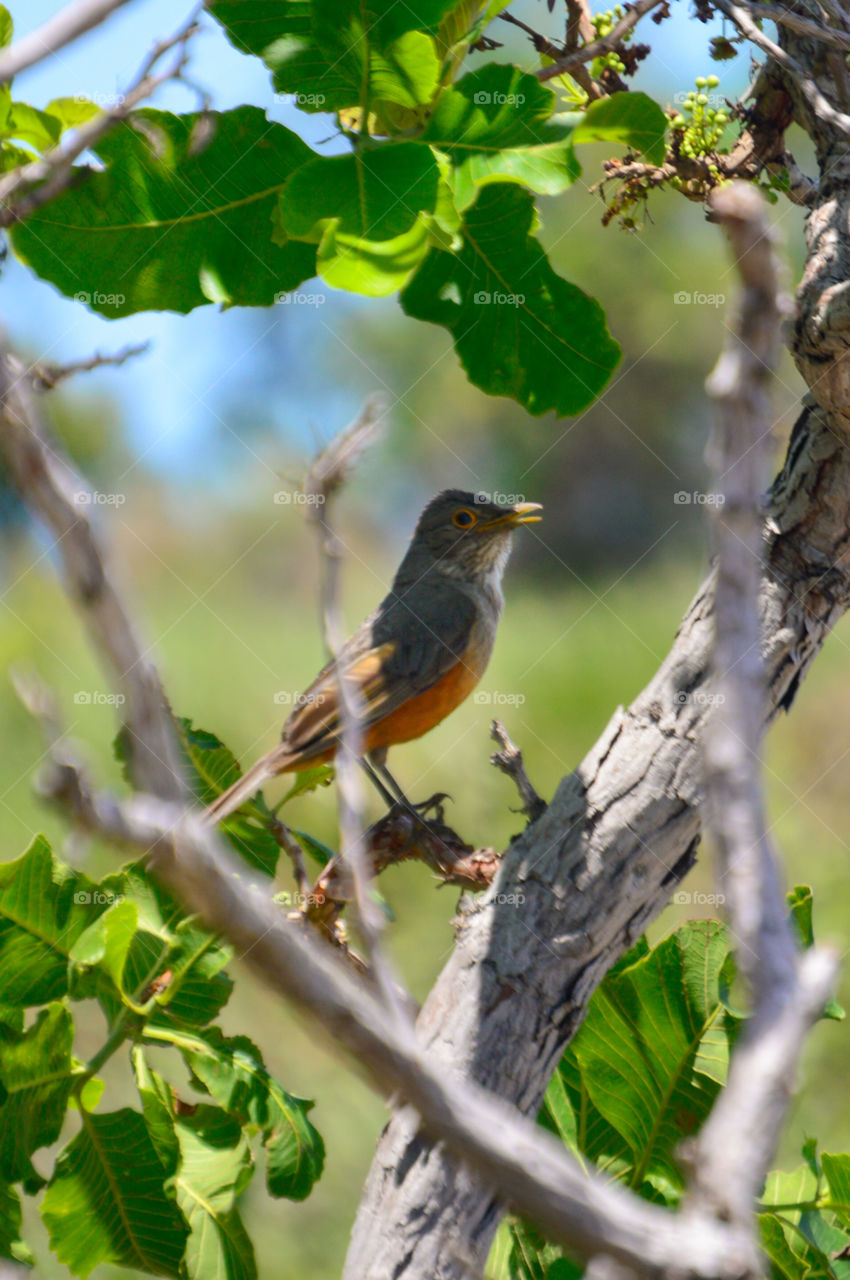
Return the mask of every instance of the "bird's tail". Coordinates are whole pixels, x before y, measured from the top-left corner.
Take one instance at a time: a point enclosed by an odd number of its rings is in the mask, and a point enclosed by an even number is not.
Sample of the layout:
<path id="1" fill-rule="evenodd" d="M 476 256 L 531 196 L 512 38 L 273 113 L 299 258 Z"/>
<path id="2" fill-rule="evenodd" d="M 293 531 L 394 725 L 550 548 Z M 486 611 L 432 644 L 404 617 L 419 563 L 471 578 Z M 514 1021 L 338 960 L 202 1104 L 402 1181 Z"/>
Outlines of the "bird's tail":
<path id="1" fill-rule="evenodd" d="M 292 753 L 278 746 L 266 754 L 233 784 L 210 804 L 204 812 L 204 819 L 211 823 L 217 823 L 231 814 L 242 804 L 257 792 L 264 782 L 280 773 L 285 771 L 292 757 Z"/>

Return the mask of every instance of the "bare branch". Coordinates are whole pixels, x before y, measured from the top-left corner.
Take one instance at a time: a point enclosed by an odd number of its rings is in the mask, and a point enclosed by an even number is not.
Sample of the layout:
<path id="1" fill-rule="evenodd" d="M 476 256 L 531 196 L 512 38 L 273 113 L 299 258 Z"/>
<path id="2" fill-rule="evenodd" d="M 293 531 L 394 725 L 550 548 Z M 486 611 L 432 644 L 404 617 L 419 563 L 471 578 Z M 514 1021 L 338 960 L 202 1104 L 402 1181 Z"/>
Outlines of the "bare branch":
<path id="1" fill-rule="evenodd" d="M 850 52 L 850 35 L 846 31 L 824 26 L 783 5 L 758 3 L 753 0 L 736 0 L 737 5 L 754 19 L 762 20 L 766 19 L 813 38 L 828 46 Z"/>
<path id="2" fill-rule="evenodd" d="M 530 822 L 534 821 L 546 810 L 546 803 L 538 794 L 528 778 L 524 766 L 521 752 L 512 741 L 505 728 L 499 720 L 492 720 L 491 725 L 491 737 L 502 749 L 491 756 L 491 763 L 498 768 L 514 781 L 522 802 L 521 812 L 526 814 Z"/>
<path id="3" fill-rule="evenodd" d="M 582 46 L 574 52 L 568 53 L 550 65 L 533 72 L 539 80 L 545 81 L 567 73 L 595 58 L 617 49 L 624 36 L 628 34 L 647 13 L 665 3 L 665 0 L 639 0 L 630 6 L 608 35 L 601 37 Z"/>
<path id="4" fill-rule="evenodd" d="M 814 79 L 801 64 L 761 31 L 746 8 L 732 0 L 713 0 L 717 8 L 734 22 L 740 32 L 779 66 L 793 77 L 799 90 L 815 113 L 826 123 L 840 130 L 845 134 L 850 134 L 850 117 L 836 110 L 819 89 Z"/>
<path id="5" fill-rule="evenodd" d="M 40 27 L 0 52 L 0 84 L 7 82 L 24 69 L 44 60 L 94 27 L 100 25 L 114 12 L 125 4 L 128 0 L 76 0 L 54 15 Z"/>
<path id="6" fill-rule="evenodd" d="M 314 460 L 305 482 L 304 493 L 314 500 L 307 509 L 318 536 L 322 565 L 322 622 L 326 646 L 336 665 L 336 682 L 340 708 L 340 737 L 334 760 L 337 787 L 341 856 L 335 872 L 349 880 L 353 899 L 373 977 L 399 1027 L 413 1031 L 406 999 L 399 997 L 401 986 L 391 969 L 380 942 L 384 922 L 379 906 L 371 894 L 371 870 L 364 840 L 362 777 L 357 763 L 363 752 L 363 704 L 358 692 L 347 679 L 337 659 L 345 642 L 340 596 L 340 571 L 343 547 L 330 522 L 330 502 L 345 482 L 365 450 L 376 441 L 387 405 L 383 397 L 375 394 L 366 403 L 357 418 L 334 439 Z"/>
<path id="7" fill-rule="evenodd" d="M 29 366 L 27 371 L 35 391 L 45 391 L 53 389 L 62 381 L 81 372 L 88 372 L 101 367 L 119 367 L 129 360 L 147 352 L 151 344 L 147 341 L 140 344 L 126 346 L 114 354 L 103 354 L 98 352 L 89 357 L 62 365 L 48 362 L 39 362 Z"/>
<path id="8" fill-rule="evenodd" d="M 118 594 L 89 518 L 88 489 L 50 437 L 37 411 L 26 374 L 5 345 L 0 345 L 0 415 L 4 429 L 0 433 L 0 454 L 5 458 L 11 477 L 35 515 L 47 525 L 63 567 L 66 590 L 80 610 L 94 645 L 125 697 L 124 720 L 128 735 L 131 775 L 149 792 L 172 798 L 181 795 L 182 783 L 168 714 L 159 681 Z"/>
<path id="9" fill-rule="evenodd" d="M 777 357 L 780 307 L 770 229 L 761 195 L 750 185 L 739 183 L 712 193 L 711 214 L 726 230 L 743 284 L 739 319 L 706 386 L 717 405 L 717 422 L 711 454 L 725 500 L 713 517 L 717 562 L 714 712 L 705 729 L 707 800 L 732 927 L 738 943 L 738 961 L 754 995 L 754 1010 L 733 1057 L 728 1081 L 696 1143 L 693 1161 L 695 1199 L 711 1205 L 725 1221 L 751 1222 L 753 1205 L 774 1154 L 790 1096 L 789 1087 L 807 1030 L 821 1012 L 835 976 L 836 958 L 819 950 L 798 961 L 778 866 L 770 846 L 763 808 L 760 753 L 764 729 L 766 694 L 758 597 L 763 573 L 763 492 L 772 441 L 768 389 Z"/>
<path id="10" fill-rule="evenodd" d="M 11 226 L 54 198 L 87 172 L 84 168 L 75 168 L 74 163 L 82 153 L 91 148 L 118 123 L 126 119 L 137 105 L 148 97 L 164 82 L 180 78 L 188 60 L 187 43 L 198 29 L 194 15 L 173 36 L 158 43 L 149 54 L 136 78 L 116 105 L 108 110 L 101 112 L 75 131 L 72 139 L 59 144 L 38 160 L 18 167 L 0 179 L 0 226 Z M 154 67 L 165 54 L 176 46 L 179 54 L 167 70 L 154 74 Z"/>

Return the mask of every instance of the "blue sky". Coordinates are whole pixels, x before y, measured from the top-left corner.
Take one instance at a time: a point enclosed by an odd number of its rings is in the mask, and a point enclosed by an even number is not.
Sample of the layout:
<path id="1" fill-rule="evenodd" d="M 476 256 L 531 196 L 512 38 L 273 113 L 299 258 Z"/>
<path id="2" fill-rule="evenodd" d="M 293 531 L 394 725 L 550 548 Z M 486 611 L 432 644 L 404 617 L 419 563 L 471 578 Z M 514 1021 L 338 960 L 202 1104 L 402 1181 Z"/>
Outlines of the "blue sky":
<path id="1" fill-rule="evenodd" d="M 239 308 L 223 314 L 210 305 L 185 316 L 147 313 L 110 322 L 63 298 L 10 257 L 5 264 L 0 315 L 5 328 L 35 355 L 60 361 L 149 339 L 153 352 L 118 371 L 98 371 L 89 378 L 118 400 L 132 448 L 153 469 L 190 478 L 212 430 L 225 434 L 233 429 L 222 406 L 233 403 L 257 375 L 253 354 L 261 334 L 280 327 L 281 361 L 280 412 L 273 415 L 275 429 L 299 448 L 308 442 L 310 426 L 321 423 L 334 430 L 358 409 L 362 389 L 315 377 L 312 359 L 330 332 L 357 329 L 350 321 L 362 307 L 396 307 L 392 299 L 379 304 L 330 291 L 323 308 L 277 308 L 252 315 Z M 151 44 L 180 26 L 185 12 L 170 0 L 138 0 L 115 13 L 107 23 L 16 79 L 14 95 L 39 106 L 58 96 L 119 94 L 132 79 Z M 269 115 L 301 133 L 314 147 L 326 143 L 333 130 L 332 118 L 307 114 L 274 102 L 268 76 L 259 60 L 236 53 L 211 18 L 203 17 L 203 29 L 193 42 L 190 75 L 209 92 L 217 110 L 251 101 L 268 109 Z M 673 18 L 658 28 L 648 22 L 645 37 L 653 46 L 654 91 L 662 98 L 691 85 L 696 74 L 706 73 L 706 29 L 690 17 L 685 0 L 673 0 Z M 40 25 L 62 6 L 41 0 L 11 1 L 18 36 Z M 182 85 L 164 85 L 151 105 L 177 111 L 194 109 L 197 99 Z M 527 20 L 552 23 L 541 0 L 516 8 Z M 738 58 L 733 74 L 736 89 L 746 69 Z M 529 46 L 514 43 L 515 56 L 520 60 Z"/>

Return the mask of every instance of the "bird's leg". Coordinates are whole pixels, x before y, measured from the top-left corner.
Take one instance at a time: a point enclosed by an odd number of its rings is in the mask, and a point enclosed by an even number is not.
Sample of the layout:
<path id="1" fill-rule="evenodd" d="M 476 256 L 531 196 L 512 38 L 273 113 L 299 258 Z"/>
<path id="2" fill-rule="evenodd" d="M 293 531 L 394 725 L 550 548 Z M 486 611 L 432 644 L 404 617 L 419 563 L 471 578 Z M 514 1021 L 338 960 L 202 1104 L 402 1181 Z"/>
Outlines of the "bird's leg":
<path id="1" fill-rule="evenodd" d="M 384 801 L 391 809 L 398 802 L 398 798 L 386 787 L 377 772 L 372 761 L 365 757 L 360 757 L 359 762 L 367 776 L 376 788 Z"/>
<path id="2" fill-rule="evenodd" d="M 436 793 L 423 802 L 415 803 L 410 801 L 397 781 L 389 770 L 386 764 L 386 748 L 378 752 L 372 752 L 369 758 L 371 766 L 374 770 L 376 775 L 380 776 L 394 794 L 395 798 L 394 802 L 400 804 L 416 815 L 424 817 L 430 810 L 434 810 L 437 821 L 442 822 L 443 818 L 442 800 L 448 798 L 447 793 Z M 373 780 L 385 791 L 375 775 Z"/>

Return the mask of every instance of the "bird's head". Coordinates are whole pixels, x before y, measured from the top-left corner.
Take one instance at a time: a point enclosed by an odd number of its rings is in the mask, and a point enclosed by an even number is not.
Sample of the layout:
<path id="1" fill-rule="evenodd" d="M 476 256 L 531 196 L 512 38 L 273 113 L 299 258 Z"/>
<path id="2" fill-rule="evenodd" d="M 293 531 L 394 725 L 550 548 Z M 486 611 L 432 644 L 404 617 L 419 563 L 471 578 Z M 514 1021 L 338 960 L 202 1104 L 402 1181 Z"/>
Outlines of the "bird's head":
<path id="1" fill-rule="evenodd" d="M 490 577 L 494 571 L 500 575 L 509 554 L 512 532 L 517 526 L 540 521 L 541 504 L 528 502 L 500 503 L 492 500 L 490 495 L 451 489 L 442 492 L 432 499 L 422 512 L 399 574 L 405 569 L 405 577 L 424 571 L 432 566 L 452 577 L 472 580 L 478 577 Z"/>

